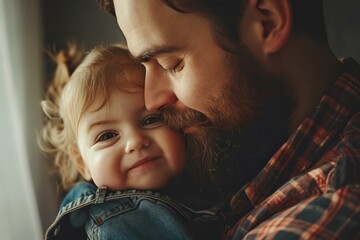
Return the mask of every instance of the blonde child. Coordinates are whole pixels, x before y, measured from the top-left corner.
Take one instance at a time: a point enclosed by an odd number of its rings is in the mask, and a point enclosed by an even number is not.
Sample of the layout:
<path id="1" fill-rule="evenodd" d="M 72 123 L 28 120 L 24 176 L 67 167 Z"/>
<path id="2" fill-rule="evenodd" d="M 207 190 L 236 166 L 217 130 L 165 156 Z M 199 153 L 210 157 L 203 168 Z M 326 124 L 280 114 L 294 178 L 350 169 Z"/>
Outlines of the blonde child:
<path id="1" fill-rule="evenodd" d="M 190 239 L 217 236 L 208 227 L 218 233 L 219 220 L 214 210 L 195 211 L 159 191 L 185 185 L 178 183 L 185 180 L 185 145 L 182 133 L 170 128 L 163 122 L 161 114 L 147 111 L 145 107 L 143 85 L 145 74 L 143 66 L 133 60 L 126 49 L 120 46 L 99 46 L 94 49 L 82 60 L 81 55 L 73 46 L 66 52 L 61 52 L 55 56 L 58 66 L 55 77 L 48 90 L 42 107 L 47 119 L 43 129 L 41 148 L 54 157 L 57 170 L 61 179 L 61 186 L 67 193 L 63 200 L 57 217 L 46 233 L 47 239 L 162 239 Z"/>

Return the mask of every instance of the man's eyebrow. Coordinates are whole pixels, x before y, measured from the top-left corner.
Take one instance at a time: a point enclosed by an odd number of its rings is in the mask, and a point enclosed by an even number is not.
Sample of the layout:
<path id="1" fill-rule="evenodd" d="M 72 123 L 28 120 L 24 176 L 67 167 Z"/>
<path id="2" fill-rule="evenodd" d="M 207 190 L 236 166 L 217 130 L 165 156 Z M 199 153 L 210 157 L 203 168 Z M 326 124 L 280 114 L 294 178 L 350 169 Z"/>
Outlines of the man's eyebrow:
<path id="1" fill-rule="evenodd" d="M 164 47 L 162 48 L 156 48 L 148 49 L 137 55 L 135 57 L 137 60 L 138 61 L 142 63 L 150 61 L 152 59 L 156 58 L 156 56 L 169 53 L 175 52 L 179 50 L 179 48 L 175 47 Z"/>

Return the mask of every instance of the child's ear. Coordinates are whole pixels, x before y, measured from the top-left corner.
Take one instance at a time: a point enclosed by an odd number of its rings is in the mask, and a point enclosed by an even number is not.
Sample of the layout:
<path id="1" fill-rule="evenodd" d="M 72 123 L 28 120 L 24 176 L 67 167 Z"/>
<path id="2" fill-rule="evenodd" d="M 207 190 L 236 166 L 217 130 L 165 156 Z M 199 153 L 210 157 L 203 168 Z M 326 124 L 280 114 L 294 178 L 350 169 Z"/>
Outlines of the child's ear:
<path id="1" fill-rule="evenodd" d="M 267 55 L 275 53 L 283 47 L 289 38 L 292 28 L 292 14 L 290 2 L 289 0 L 249 0 L 243 20 L 242 30 L 241 34 L 248 44 L 254 48 L 256 48 L 264 54 Z M 258 43 L 258 46 L 253 44 Z"/>
<path id="2" fill-rule="evenodd" d="M 75 146 L 74 146 L 70 148 L 69 154 L 71 158 L 74 162 L 77 169 L 82 176 L 85 180 L 89 181 L 92 179 L 91 176 L 90 172 L 83 159 L 77 147 Z"/>

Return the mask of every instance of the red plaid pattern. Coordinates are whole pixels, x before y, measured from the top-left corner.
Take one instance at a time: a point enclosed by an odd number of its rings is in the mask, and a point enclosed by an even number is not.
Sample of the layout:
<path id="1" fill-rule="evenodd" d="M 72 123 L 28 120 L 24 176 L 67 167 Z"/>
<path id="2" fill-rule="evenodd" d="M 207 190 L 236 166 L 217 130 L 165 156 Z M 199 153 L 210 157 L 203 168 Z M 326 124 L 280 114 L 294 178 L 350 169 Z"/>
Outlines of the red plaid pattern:
<path id="1" fill-rule="evenodd" d="M 344 72 L 321 100 L 314 112 L 308 117 L 303 122 L 271 159 L 258 176 L 254 179 L 234 196 L 231 202 L 231 217 L 237 220 L 225 235 L 225 239 L 360 239 L 360 66 L 352 59 L 341 60 Z"/>

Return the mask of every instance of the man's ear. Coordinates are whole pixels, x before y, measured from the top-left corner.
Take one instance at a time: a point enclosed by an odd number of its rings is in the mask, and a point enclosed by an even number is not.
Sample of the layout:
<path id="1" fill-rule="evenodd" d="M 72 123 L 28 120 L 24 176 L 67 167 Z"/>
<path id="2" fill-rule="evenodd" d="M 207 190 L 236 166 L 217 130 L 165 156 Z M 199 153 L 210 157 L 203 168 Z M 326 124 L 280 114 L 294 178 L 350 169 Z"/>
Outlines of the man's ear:
<path id="1" fill-rule="evenodd" d="M 258 4 L 259 10 L 263 12 L 264 16 L 263 24 L 264 28 L 264 52 L 268 54 L 274 53 L 281 49 L 288 39 L 292 28 L 292 15 L 291 8 L 289 0 L 260 0 Z"/>
<path id="2" fill-rule="evenodd" d="M 89 181 L 93 178 L 91 178 L 91 174 L 83 159 L 77 146 L 72 146 L 69 151 L 69 154 L 75 165 L 77 169 L 84 179 Z"/>
<path id="3" fill-rule="evenodd" d="M 284 46 L 288 39 L 290 35 L 292 28 L 292 17 L 291 6 L 289 0 L 249 0 L 248 3 L 246 12 L 244 17 L 247 17 L 246 21 L 248 26 L 241 26 L 246 32 L 246 28 L 252 29 L 250 34 L 256 34 L 254 36 L 261 45 L 262 52 L 267 55 L 274 53 L 278 51 Z M 243 32 L 242 34 L 247 34 Z"/>

